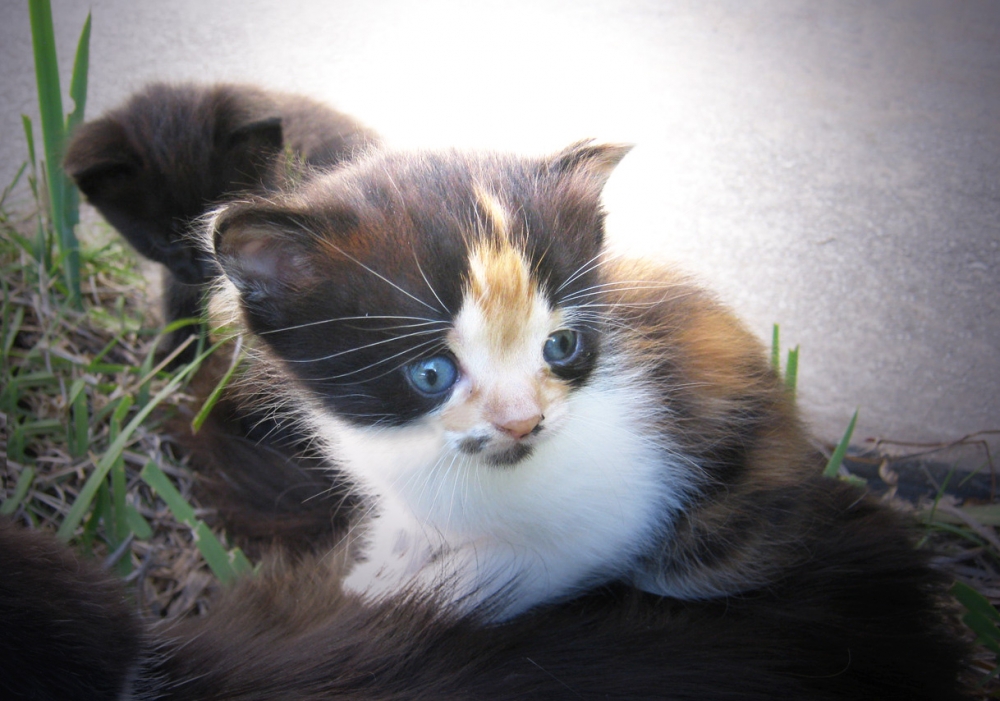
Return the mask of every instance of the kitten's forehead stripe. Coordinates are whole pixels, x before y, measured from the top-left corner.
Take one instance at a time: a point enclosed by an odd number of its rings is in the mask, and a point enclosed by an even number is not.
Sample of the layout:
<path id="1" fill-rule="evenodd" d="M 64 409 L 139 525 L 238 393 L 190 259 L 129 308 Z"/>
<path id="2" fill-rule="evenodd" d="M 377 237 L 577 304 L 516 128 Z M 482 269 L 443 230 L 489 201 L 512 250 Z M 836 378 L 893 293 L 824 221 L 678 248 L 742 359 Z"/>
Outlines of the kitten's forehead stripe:
<path id="1" fill-rule="evenodd" d="M 478 205 L 485 214 L 492 228 L 494 233 L 497 237 L 506 239 L 509 234 L 508 223 L 508 215 L 503 205 L 497 197 L 492 194 L 484 187 L 478 183 L 474 186 L 474 190 Z"/>
<path id="2" fill-rule="evenodd" d="M 490 326 L 500 346 L 511 346 L 522 334 L 526 323 L 530 317 L 538 295 L 536 287 L 531 278 L 529 268 L 521 253 L 504 238 L 481 244 L 474 249 L 471 256 L 467 288 L 470 299 L 481 310 L 484 317 L 490 320 Z"/>

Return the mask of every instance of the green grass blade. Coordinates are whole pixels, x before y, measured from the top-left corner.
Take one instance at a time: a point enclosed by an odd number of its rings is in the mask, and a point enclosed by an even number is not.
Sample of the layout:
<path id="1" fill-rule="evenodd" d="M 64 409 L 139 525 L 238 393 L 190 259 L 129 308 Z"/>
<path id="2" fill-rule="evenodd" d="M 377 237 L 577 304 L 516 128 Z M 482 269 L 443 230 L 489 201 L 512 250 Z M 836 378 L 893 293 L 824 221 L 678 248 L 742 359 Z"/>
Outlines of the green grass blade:
<path id="1" fill-rule="evenodd" d="M 45 243 L 44 228 L 39 225 L 36 229 L 36 236 L 34 241 L 30 241 L 13 230 L 9 229 L 4 233 L 7 235 L 30 256 L 37 261 L 39 256 L 44 254 L 44 247 Z"/>
<path id="2" fill-rule="evenodd" d="M 111 341 L 104 346 L 97 354 L 92 357 L 90 363 L 86 366 L 86 371 L 93 372 L 97 367 L 101 365 L 101 360 L 116 346 L 121 342 L 125 334 L 124 332 L 120 332 L 114 336 Z"/>
<path id="3" fill-rule="evenodd" d="M 192 527 L 198 520 L 193 509 L 154 461 L 150 460 L 144 466 L 139 477 L 150 486 L 164 501 L 176 519 Z"/>
<path id="4" fill-rule="evenodd" d="M 858 410 L 856 410 L 853 415 L 845 432 L 840 442 L 834 451 L 828 463 L 822 474 L 827 477 L 836 477 L 848 449 L 858 416 Z"/>
<path id="5" fill-rule="evenodd" d="M 90 33 L 91 29 L 91 15 L 89 12 L 78 42 L 70 85 L 70 96 L 74 103 L 74 109 L 68 116 L 66 120 L 65 134 L 67 139 L 84 119 L 88 86 Z M 74 183 L 63 173 L 65 196 L 65 225 L 70 231 L 74 231 L 79 222 L 79 213 L 80 195 Z"/>
<path id="6" fill-rule="evenodd" d="M 33 134 L 33 128 L 31 120 L 27 115 L 22 114 L 22 124 L 24 131 L 26 144 L 28 149 L 29 162 L 33 171 L 35 170 L 37 162 Z"/>
<path id="7" fill-rule="evenodd" d="M 242 359 L 242 352 L 234 358 L 234 359 L 227 371 L 217 384 L 203 404 L 201 408 L 192 421 L 191 426 L 193 432 L 197 434 L 207 417 L 227 386 L 240 363 Z"/>
<path id="8" fill-rule="evenodd" d="M 64 430 L 64 426 L 62 421 L 58 419 L 39 419 L 41 420 L 28 421 L 20 425 L 20 427 L 25 436 L 33 435 L 58 434 Z"/>
<path id="9" fill-rule="evenodd" d="M 249 563 L 238 549 L 234 549 L 232 556 L 206 525 L 196 518 L 192 508 L 165 475 L 153 461 L 148 461 L 139 476 L 165 501 L 175 518 L 189 526 L 192 530 L 196 546 L 215 575 L 223 584 L 231 584 L 242 574 L 240 570 L 245 564 L 249 570 Z"/>
<path id="10" fill-rule="evenodd" d="M 2 352 L 3 361 L 6 362 L 13 346 L 14 342 L 23 322 L 25 310 L 24 306 L 18 306 L 14 311 L 13 316 L 9 325 L 5 325 Z"/>
<path id="11" fill-rule="evenodd" d="M 81 378 L 77 378 L 71 386 L 69 402 L 71 407 L 72 423 L 72 431 L 70 437 L 70 447 L 71 455 L 78 457 L 85 455 L 89 446 L 89 418 L 85 388 L 85 381 Z"/>
<path id="12" fill-rule="evenodd" d="M 153 533 L 152 529 L 148 522 L 131 504 L 126 504 L 125 509 L 126 520 L 129 528 L 136 536 L 139 540 L 147 540 L 152 537 Z"/>
<path id="13" fill-rule="evenodd" d="M 99 489 L 94 507 L 84 527 L 82 536 L 79 541 L 82 551 L 88 552 L 91 548 L 92 543 L 97 531 L 97 526 L 106 510 L 107 492 L 106 485 L 104 489 Z"/>
<path id="14" fill-rule="evenodd" d="M 111 512 L 113 519 L 112 523 L 105 523 L 106 529 L 113 532 L 115 542 L 120 543 L 127 537 L 129 532 L 126 517 L 125 500 L 127 488 L 127 481 L 125 471 L 125 465 L 123 456 L 119 455 L 110 468 L 111 486 Z M 121 432 L 121 421 L 116 410 L 109 424 L 109 439 L 113 442 Z"/>
<path id="15" fill-rule="evenodd" d="M 799 355 L 799 345 L 788 351 L 785 375 L 785 381 L 786 387 L 790 394 L 794 397 L 796 392 L 797 378 L 797 371 Z"/>
<path id="16" fill-rule="evenodd" d="M 91 27 L 91 16 L 89 12 L 87 17 L 78 42 L 73 68 L 70 87 L 70 96 L 74 102 L 74 111 L 67 117 L 66 132 L 68 136 L 83 120 L 85 111 L 88 87 L 89 59 L 89 51 Z"/>
<path id="17" fill-rule="evenodd" d="M 33 133 L 33 128 L 31 120 L 27 115 L 22 114 L 22 123 L 28 151 L 31 174 L 28 179 L 29 185 L 36 203 L 40 203 L 37 181 L 37 164 Z M 43 264 L 44 268 L 48 269 L 50 262 L 48 239 L 40 215 L 36 219 L 36 238 L 32 254 L 35 260 Z"/>
<path id="18" fill-rule="evenodd" d="M 1000 655 L 1000 630 L 998 630 L 994 623 L 975 612 L 970 612 L 961 617 L 964 624 L 978 636 L 977 642 L 983 644 L 996 654 Z"/>
<path id="19" fill-rule="evenodd" d="M 0 505 L 0 515 L 9 516 L 13 514 L 23 500 L 35 476 L 35 468 L 27 467 L 21 473 L 16 484 L 13 494 Z"/>
<path id="20" fill-rule="evenodd" d="M 87 480 L 57 533 L 57 537 L 65 541 L 69 539 L 85 514 L 104 479 L 124 448 L 133 433 L 159 403 L 172 394 L 199 365 L 202 360 L 215 350 L 216 346 L 213 346 L 190 364 L 179 371 L 172 379 L 154 398 L 141 408 L 117 438 L 113 441 L 104 455 L 95 467 L 94 471 Z"/>
<path id="21" fill-rule="evenodd" d="M 52 225 L 56 232 L 65 261 L 63 269 L 69 300 L 72 306 L 80 307 L 79 245 L 73 230 L 67 226 L 66 211 L 66 180 L 61 167 L 66 138 L 56 48 L 51 9 L 49 0 L 28 0 L 29 11 L 45 160 L 47 165 L 46 172 Z"/>
<path id="22" fill-rule="evenodd" d="M 19 423 L 12 426 L 8 425 L 7 452 L 7 458 L 16 462 L 21 463 L 25 462 L 24 446 L 25 442 L 24 433 Z"/>
<path id="23" fill-rule="evenodd" d="M 239 547 L 234 547 L 229 553 L 230 565 L 237 576 L 242 576 L 247 575 L 253 572 L 253 566 Z"/>
<path id="24" fill-rule="evenodd" d="M 115 408 L 110 422 L 117 423 L 119 426 L 124 419 L 127 413 L 132 406 L 134 401 L 131 395 L 125 395 Z"/>
<path id="25" fill-rule="evenodd" d="M 778 324 L 774 324 L 772 333 L 771 356 L 770 354 L 772 368 L 780 374 L 780 330 Z"/>
<path id="26" fill-rule="evenodd" d="M 2 193 L 0 193 L 0 217 L 6 216 L 3 213 L 3 207 L 10 194 L 16 187 L 28 166 L 28 162 L 24 161 L 21 165 L 11 182 L 5 187 Z"/>
<path id="27" fill-rule="evenodd" d="M 1000 623 L 1000 614 L 987 598 L 970 586 L 962 582 L 955 582 L 951 589 L 951 593 L 968 611 L 978 613 L 986 618 Z"/>

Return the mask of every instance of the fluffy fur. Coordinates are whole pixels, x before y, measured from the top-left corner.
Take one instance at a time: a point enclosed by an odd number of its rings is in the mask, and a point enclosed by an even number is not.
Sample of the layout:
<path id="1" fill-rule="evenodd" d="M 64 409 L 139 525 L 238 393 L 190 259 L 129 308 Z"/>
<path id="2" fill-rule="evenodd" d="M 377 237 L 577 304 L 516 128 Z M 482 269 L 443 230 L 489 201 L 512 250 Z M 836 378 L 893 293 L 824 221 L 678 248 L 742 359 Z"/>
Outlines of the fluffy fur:
<path id="1" fill-rule="evenodd" d="M 846 485 L 817 480 L 806 494 L 812 513 L 812 559 L 789 569 L 768 588 L 747 595 L 708 602 L 680 602 L 621 587 L 598 589 L 574 601 L 534 610 L 507 623 L 486 627 L 473 618 L 444 615 L 435 601 L 399 594 L 374 604 L 340 594 L 334 583 L 341 575 L 337 558 L 307 559 L 296 565 L 275 563 L 228 592 L 207 617 L 140 630 L 138 618 L 126 610 L 121 584 L 42 534 L 25 531 L 0 520 L 0 687 L 3 698 L 208 700 L 212 699 L 389 700 L 416 699 L 659 699 L 713 701 L 791 698 L 811 701 L 869 699 L 956 701 L 964 697 L 955 687 L 962 647 L 943 623 L 940 606 L 946 579 L 928 569 L 926 555 L 913 549 L 906 530 L 894 515 L 868 502 Z"/>
<path id="2" fill-rule="evenodd" d="M 166 267 L 164 304 L 167 321 L 202 316 L 202 297 L 218 268 L 189 237 L 199 218 L 214 205 L 246 192 L 279 190 L 311 168 L 334 167 L 379 142 L 376 134 L 355 119 L 308 98 L 242 85 L 153 84 L 132 95 L 123 105 L 81 126 L 72 136 L 65 160 L 66 169 L 88 199 L 140 254 Z M 183 419 L 174 431 L 200 472 L 199 490 L 215 508 L 231 533 L 253 552 L 275 541 L 292 550 L 310 549 L 344 525 L 351 497 L 317 470 L 330 464 L 309 448 L 309 439 L 265 408 L 246 402 L 230 391 L 210 417 L 205 430 L 191 436 Z M 187 340 L 198 326 L 187 326 L 172 332 L 160 346 L 159 353 L 165 356 Z M 195 382 L 210 391 L 217 377 L 217 356 Z M 174 362 L 192 360 L 196 347 L 190 346 Z"/>

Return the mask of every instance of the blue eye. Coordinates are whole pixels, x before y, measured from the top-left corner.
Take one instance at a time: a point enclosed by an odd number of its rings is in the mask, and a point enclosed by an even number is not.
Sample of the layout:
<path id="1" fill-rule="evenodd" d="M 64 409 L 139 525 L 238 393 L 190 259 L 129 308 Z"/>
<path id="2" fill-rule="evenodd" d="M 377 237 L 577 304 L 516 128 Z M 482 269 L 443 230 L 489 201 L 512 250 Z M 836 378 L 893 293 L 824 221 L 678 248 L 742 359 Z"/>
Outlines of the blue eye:
<path id="1" fill-rule="evenodd" d="M 454 362 L 446 356 L 438 356 L 418 361 L 407 366 L 404 370 L 407 377 L 414 388 L 425 395 L 434 396 L 442 394 L 450 389 L 458 379 L 458 371 Z"/>
<path id="2" fill-rule="evenodd" d="M 549 364 L 558 365 L 567 363 L 576 358 L 580 346 L 578 333 L 570 329 L 564 329 L 555 332 L 547 338 L 543 347 L 543 357 Z"/>

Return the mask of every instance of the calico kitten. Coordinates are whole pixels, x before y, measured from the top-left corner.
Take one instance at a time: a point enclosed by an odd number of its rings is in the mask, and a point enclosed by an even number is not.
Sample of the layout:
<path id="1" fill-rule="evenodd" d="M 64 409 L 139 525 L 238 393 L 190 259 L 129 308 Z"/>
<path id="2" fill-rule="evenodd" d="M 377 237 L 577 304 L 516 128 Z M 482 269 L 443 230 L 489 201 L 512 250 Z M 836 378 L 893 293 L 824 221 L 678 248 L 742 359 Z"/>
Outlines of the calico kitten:
<path id="1" fill-rule="evenodd" d="M 352 118 L 305 97 L 265 91 L 256 87 L 224 84 L 208 86 L 154 83 L 129 98 L 125 104 L 100 118 L 83 124 L 74 134 L 67 149 L 64 167 L 93 206 L 125 237 L 140 254 L 166 267 L 165 304 L 167 321 L 200 316 L 205 283 L 217 273 L 212 264 L 187 237 L 193 222 L 213 205 L 245 191 L 263 191 L 280 185 L 296 159 L 315 166 L 334 166 L 378 140 L 375 134 Z M 181 329 L 167 340 L 167 353 L 191 335 L 191 328 Z"/>
<path id="2" fill-rule="evenodd" d="M 845 484 L 820 478 L 790 403 L 752 338 L 706 294 L 671 272 L 602 258 L 601 186 L 625 149 L 580 144 L 550 158 L 529 160 L 500 156 L 376 154 L 271 197 L 249 197 L 215 213 L 210 241 L 224 272 L 215 312 L 238 314 L 261 345 L 256 366 L 325 445 L 350 470 L 372 508 L 367 560 L 347 575 L 361 598 L 339 588 L 351 560 L 343 548 L 293 564 L 273 563 L 225 594 L 206 618 L 150 627 L 128 610 L 120 584 L 59 544 L 0 519 L 0 695 L 55 699 L 518 699 L 891 699 L 953 701 L 963 698 L 956 681 L 964 650 L 945 617 L 948 578 L 930 567 L 928 553 L 916 550 L 903 519 Z M 664 598 L 621 583 L 595 586 L 614 577 L 701 601 Z M 249 452 L 218 452 L 236 470 Z M 548 558 L 545 580 L 533 568 Z M 467 552 L 483 556 L 467 569 Z"/>
<path id="3" fill-rule="evenodd" d="M 285 378 L 286 398 L 336 463 L 355 480 L 371 511 L 360 561 L 344 582 L 346 589 L 376 599 L 402 590 L 447 591 L 451 605 L 500 620 L 615 579 L 656 594 L 693 600 L 732 595 L 766 586 L 810 556 L 809 492 L 819 468 L 791 401 L 756 340 L 714 299 L 671 270 L 610 259 L 603 251 L 602 186 L 628 148 L 582 143 L 549 158 L 529 160 L 501 155 L 375 153 L 280 195 L 235 203 L 218 210 L 210 226 L 211 245 L 225 275 L 216 306 L 234 311 L 267 352 L 261 362 Z"/>

